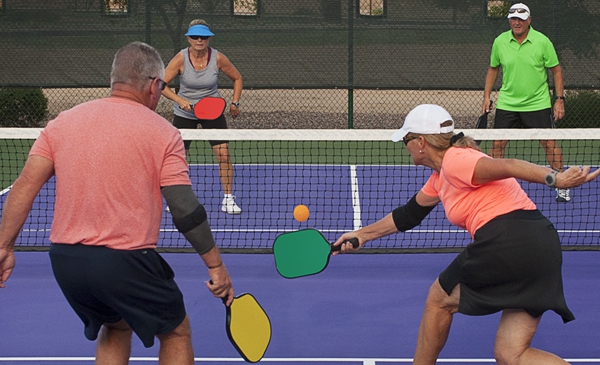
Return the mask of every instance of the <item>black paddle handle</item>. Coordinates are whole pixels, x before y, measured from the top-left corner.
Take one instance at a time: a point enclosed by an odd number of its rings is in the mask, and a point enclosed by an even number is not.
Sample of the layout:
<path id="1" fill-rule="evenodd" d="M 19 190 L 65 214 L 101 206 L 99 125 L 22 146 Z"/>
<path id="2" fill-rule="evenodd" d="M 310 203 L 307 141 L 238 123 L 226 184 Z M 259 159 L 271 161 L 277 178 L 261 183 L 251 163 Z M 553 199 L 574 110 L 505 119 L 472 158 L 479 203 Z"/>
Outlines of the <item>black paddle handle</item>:
<path id="1" fill-rule="evenodd" d="M 345 243 L 350 242 L 348 243 L 352 243 L 354 249 L 359 247 L 359 242 L 358 238 L 353 238 L 343 242 Z M 332 252 L 339 251 L 341 250 L 341 245 L 335 246 L 334 247 L 332 244 L 331 249 Z"/>

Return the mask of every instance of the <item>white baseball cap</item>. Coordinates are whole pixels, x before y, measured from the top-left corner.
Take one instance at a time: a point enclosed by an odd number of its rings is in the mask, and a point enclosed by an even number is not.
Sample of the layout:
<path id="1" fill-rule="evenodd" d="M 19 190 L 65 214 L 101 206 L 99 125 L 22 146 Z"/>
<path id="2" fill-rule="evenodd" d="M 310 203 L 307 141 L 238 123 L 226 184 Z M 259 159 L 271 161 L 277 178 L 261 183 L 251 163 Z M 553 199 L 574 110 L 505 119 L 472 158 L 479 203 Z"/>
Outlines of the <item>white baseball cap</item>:
<path id="1" fill-rule="evenodd" d="M 508 16 L 509 20 L 511 18 L 515 18 L 515 17 L 523 20 L 527 20 L 530 16 L 531 15 L 530 10 L 525 4 L 521 3 L 517 3 L 517 4 L 512 5 L 509 10 Z"/>
<path id="2" fill-rule="evenodd" d="M 428 104 L 423 104 L 416 107 L 409 112 L 405 119 L 403 126 L 398 130 L 392 134 L 391 138 L 393 142 L 397 142 L 403 139 L 408 133 L 427 134 L 436 134 L 449 133 L 454 130 L 454 124 L 448 126 L 442 127 L 441 124 L 447 121 L 453 121 L 452 117 L 445 109 L 438 105 Z"/>

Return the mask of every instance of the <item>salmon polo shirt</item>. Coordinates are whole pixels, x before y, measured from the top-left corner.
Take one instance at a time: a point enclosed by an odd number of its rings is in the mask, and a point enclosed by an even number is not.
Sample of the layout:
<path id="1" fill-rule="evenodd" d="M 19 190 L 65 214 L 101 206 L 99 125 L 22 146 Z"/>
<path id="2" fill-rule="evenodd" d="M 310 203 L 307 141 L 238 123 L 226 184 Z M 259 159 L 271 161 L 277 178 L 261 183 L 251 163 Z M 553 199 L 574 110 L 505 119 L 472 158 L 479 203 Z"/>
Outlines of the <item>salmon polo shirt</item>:
<path id="1" fill-rule="evenodd" d="M 536 210 L 535 205 L 520 186 L 516 179 L 512 178 L 495 181 L 481 185 L 473 185 L 472 180 L 477 162 L 482 158 L 491 158 L 485 154 L 472 148 L 463 148 L 451 147 L 446 151 L 440 172 L 433 172 L 421 191 L 426 195 L 438 197 L 442 203 L 446 214 L 450 222 L 459 227 L 465 229 L 473 236 L 478 229 L 494 218 L 507 213 L 518 210 Z"/>
<path id="2" fill-rule="evenodd" d="M 160 187 L 172 185 L 191 185 L 181 133 L 165 119 L 144 105 L 123 98 L 111 97 L 84 103 L 61 113 L 45 127 L 31 149 L 30 154 L 48 159 L 54 163 L 56 190 L 55 206 L 50 238 L 52 243 L 94 245 L 123 250 L 155 248 L 158 241 L 163 205 Z"/>

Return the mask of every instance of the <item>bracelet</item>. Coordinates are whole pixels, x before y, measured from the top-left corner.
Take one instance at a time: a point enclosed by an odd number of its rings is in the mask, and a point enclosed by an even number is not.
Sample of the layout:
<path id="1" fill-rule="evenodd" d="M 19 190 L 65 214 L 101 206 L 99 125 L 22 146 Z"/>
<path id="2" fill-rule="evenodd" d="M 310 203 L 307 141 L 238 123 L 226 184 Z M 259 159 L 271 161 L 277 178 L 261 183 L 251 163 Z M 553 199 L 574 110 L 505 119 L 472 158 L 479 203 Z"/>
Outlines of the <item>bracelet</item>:
<path id="1" fill-rule="evenodd" d="M 556 99 L 559 100 L 565 100 L 565 96 L 557 96 Z"/>
<path id="2" fill-rule="evenodd" d="M 218 265 L 214 266 L 208 266 L 208 269 L 216 269 L 222 266 L 223 266 L 223 262 L 221 261 Z"/>

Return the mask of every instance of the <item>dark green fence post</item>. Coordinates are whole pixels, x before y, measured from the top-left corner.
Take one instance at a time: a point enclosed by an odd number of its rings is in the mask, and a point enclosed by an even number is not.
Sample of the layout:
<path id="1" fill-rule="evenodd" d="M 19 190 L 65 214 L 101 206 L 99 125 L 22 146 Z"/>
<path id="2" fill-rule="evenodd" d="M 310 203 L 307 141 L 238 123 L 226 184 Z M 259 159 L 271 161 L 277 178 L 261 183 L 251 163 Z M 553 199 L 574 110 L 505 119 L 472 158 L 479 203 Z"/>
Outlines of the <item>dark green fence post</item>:
<path id="1" fill-rule="evenodd" d="M 354 61 L 353 50 L 353 43 L 354 45 L 353 36 L 354 36 L 353 21 L 354 17 L 353 0 L 348 0 L 348 14 L 347 12 L 348 20 L 348 129 L 353 129 L 353 72 L 354 74 L 353 65 Z"/>
<path id="2" fill-rule="evenodd" d="M 152 12 L 151 1 L 153 0 L 146 0 L 145 3 L 145 29 L 146 37 L 145 35 L 146 43 L 150 45 L 151 43 L 152 16 Z"/>

